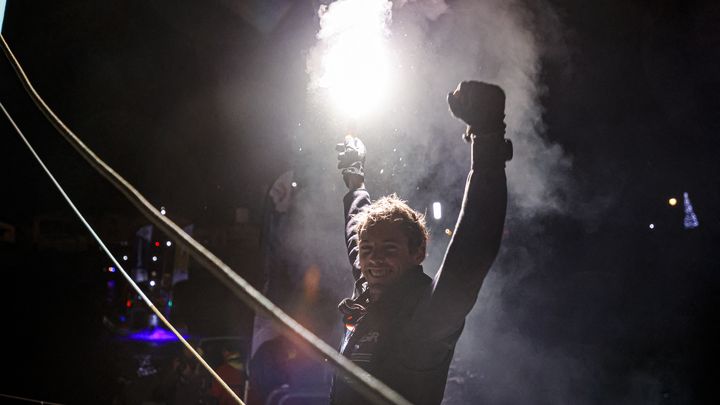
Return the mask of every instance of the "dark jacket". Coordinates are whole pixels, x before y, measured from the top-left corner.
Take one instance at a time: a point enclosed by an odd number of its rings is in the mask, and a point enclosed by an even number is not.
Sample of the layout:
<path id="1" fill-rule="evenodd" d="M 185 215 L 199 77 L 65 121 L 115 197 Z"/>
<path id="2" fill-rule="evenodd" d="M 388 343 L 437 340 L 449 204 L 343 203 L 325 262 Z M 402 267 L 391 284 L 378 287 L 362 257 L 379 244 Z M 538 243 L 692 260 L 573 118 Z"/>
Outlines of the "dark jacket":
<path id="1" fill-rule="evenodd" d="M 362 295 L 363 281 L 357 262 L 358 252 L 356 226 L 353 216 L 371 201 L 365 189 L 352 190 L 344 198 L 348 255 L 356 282 L 356 296 L 341 303 L 341 311 L 345 314 L 346 334 L 340 350 L 346 357 L 384 382 L 414 404 L 440 404 L 443 397 L 449 366 L 453 356 L 455 345 L 463 329 L 466 316 L 473 307 L 484 279 L 498 252 L 504 223 L 507 195 L 504 162 L 509 159 L 511 148 L 501 138 L 473 140 L 472 152 L 473 159 L 457 224 L 442 264 L 434 280 L 424 274 L 421 267 L 407 273 L 390 289 L 385 290 L 380 301 L 369 305 Z M 332 403 L 339 405 L 366 404 L 367 400 L 357 393 L 347 378 L 337 375 L 333 384 Z"/>

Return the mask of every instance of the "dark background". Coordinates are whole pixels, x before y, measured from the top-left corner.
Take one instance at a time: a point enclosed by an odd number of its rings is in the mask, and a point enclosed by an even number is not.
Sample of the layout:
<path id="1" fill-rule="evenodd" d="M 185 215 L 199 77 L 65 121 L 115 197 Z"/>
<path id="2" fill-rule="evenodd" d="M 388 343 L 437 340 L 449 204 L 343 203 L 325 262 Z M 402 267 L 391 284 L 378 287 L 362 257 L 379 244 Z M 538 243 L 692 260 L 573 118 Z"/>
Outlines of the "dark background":
<path id="1" fill-rule="evenodd" d="M 574 218 L 550 213 L 535 219 L 541 232 L 523 228 L 521 239 L 542 271 L 523 278 L 503 300 L 518 311 L 517 328 L 543 348 L 566 347 L 576 357 L 602 365 L 603 375 L 576 385 L 574 398 L 587 403 L 620 403 L 641 397 L 644 403 L 710 403 L 716 396 L 719 286 L 718 235 L 718 131 L 720 127 L 720 6 L 711 1 L 622 1 L 588 2 L 552 1 L 564 25 L 569 60 L 548 55 L 541 59 L 545 138 L 562 146 L 573 161 L 572 177 L 586 199 L 610 193 L 615 201 L 590 230 Z M 279 22 L 266 31 L 218 1 L 197 2 L 130 1 L 120 2 L 74 1 L 43 2 L 9 1 L 2 32 L 41 95 L 55 111 L 94 151 L 139 189 L 153 204 L 169 206 L 171 219 L 211 226 L 233 221 L 235 207 L 248 207 L 252 223 L 260 223 L 267 186 L 293 164 L 292 137 L 280 123 L 303 115 L 305 61 L 302 52 L 313 44 L 316 2 L 277 2 Z M 17 226 L 17 242 L 3 245 L 2 276 L 3 346 L 8 354 L 1 392 L 70 403 L 106 403 L 123 354 L 109 349 L 100 337 L 110 333 L 101 324 L 104 275 L 94 270 L 107 264 L 95 247 L 77 255 L 35 251 L 32 246 L 31 224 L 37 215 L 48 214 L 73 216 L 5 119 L 0 126 L 0 220 Z M 115 212 L 139 225 L 144 221 L 61 140 L 23 92 L 7 61 L 0 66 L 1 100 L 82 209 L 91 218 Z M 245 92 L 235 113 L 227 113 L 213 96 L 231 77 L 242 83 Z M 682 208 L 667 206 L 669 196 L 680 197 L 688 191 L 701 225 L 695 230 L 682 229 Z M 480 384 L 464 402 L 495 398 L 485 393 L 499 388 Z M 630 383 L 626 377 L 636 372 L 650 377 L 653 384 Z M 561 396 L 557 401 L 530 398 L 526 403 L 578 403 Z M 226 308 L 231 298 L 206 303 L 211 311 Z M 222 258 L 243 262 L 229 252 L 218 252 Z M 243 275 L 256 280 L 256 269 L 246 268 Z M 537 238 L 542 238 L 550 249 L 538 251 Z M 505 389 L 534 382 L 507 382 Z"/>

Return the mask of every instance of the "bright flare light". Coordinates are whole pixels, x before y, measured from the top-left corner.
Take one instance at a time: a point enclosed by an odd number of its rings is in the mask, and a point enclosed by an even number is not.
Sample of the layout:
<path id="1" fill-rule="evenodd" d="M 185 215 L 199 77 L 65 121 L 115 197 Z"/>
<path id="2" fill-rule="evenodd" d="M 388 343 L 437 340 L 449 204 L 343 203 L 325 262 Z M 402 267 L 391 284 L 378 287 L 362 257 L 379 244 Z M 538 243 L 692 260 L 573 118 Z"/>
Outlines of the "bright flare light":
<path id="1" fill-rule="evenodd" d="M 389 33 L 388 26 L 391 20 L 392 4 L 389 0 L 339 0 L 327 6 L 321 6 L 319 11 L 321 28 L 317 36 L 320 42 L 309 62 L 309 72 L 319 71 L 319 77 L 313 77 L 310 86 L 327 90 L 331 102 L 341 113 L 353 119 L 365 115 L 380 105 L 387 94 L 390 81 L 390 55 L 387 48 Z"/>
<path id="2" fill-rule="evenodd" d="M 434 219 L 438 220 L 441 219 L 442 215 L 441 210 L 441 203 L 439 202 L 434 202 L 433 205 L 433 215 Z"/>

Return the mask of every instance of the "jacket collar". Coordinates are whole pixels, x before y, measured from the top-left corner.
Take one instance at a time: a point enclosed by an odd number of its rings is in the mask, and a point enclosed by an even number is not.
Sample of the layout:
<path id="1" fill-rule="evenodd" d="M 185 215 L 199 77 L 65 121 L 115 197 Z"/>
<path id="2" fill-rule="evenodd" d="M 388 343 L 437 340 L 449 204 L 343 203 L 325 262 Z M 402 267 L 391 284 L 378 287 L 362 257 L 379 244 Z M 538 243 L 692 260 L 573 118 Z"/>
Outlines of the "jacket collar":
<path id="1" fill-rule="evenodd" d="M 354 325 L 367 313 L 370 308 L 377 308 L 381 311 L 391 311 L 396 310 L 401 307 L 402 303 L 426 286 L 430 285 L 432 280 L 428 275 L 424 273 L 422 265 L 419 265 L 404 273 L 402 277 L 393 285 L 389 287 L 383 293 L 382 299 L 375 303 L 370 303 L 366 280 L 361 276 L 356 282 L 356 291 L 363 291 L 356 297 L 343 299 L 338 306 L 339 311 L 344 315 L 343 318 L 344 322 L 349 325 Z"/>

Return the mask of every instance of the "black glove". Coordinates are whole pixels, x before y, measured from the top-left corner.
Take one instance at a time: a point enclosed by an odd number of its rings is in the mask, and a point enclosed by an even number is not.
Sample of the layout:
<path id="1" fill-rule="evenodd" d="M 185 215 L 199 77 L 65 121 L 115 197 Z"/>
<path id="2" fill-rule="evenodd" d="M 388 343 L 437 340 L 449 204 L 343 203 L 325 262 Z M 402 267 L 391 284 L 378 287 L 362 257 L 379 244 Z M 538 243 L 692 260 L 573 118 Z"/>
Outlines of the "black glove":
<path id="1" fill-rule="evenodd" d="M 472 134 L 498 134 L 501 139 L 504 135 L 505 126 L 504 122 L 505 96 L 504 92 L 499 86 L 477 81 L 462 81 L 454 92 L 448 94 L 447 100 L 452 114 L 463 121 L 468 125 L 464 138 L 468 142 Z"/>
<path id="2" fill-rule="evenodd" d="M 505 129 L 504 117 L 505 101 L 505 95 L 503 90 L 495 85 L 477 81 L 462 81 L 454 92 L 448 94 L 447 100 L 452 114 L 463 121 L 468 125 L 463 138 L 469 143 L 475 137 L 482 135 L 482 142 L 473 142 L 472 167 L 496 166 L 512 159 L 513 153 L 512 143 L 508 139 L 504 139 Z"/>
<path id="3" fill-rule="evenodd" d="M 363 143 L 359 138 L 348 135 L 345 139 L 345 142 L 336 145 L 336 150 L 338 153 L 338 167 L 341 171 L 345 183 L 349 188 L 349 176 L 354 175 L 364 178 L 364 165 L 366 153 L 366 149 Z"/>

